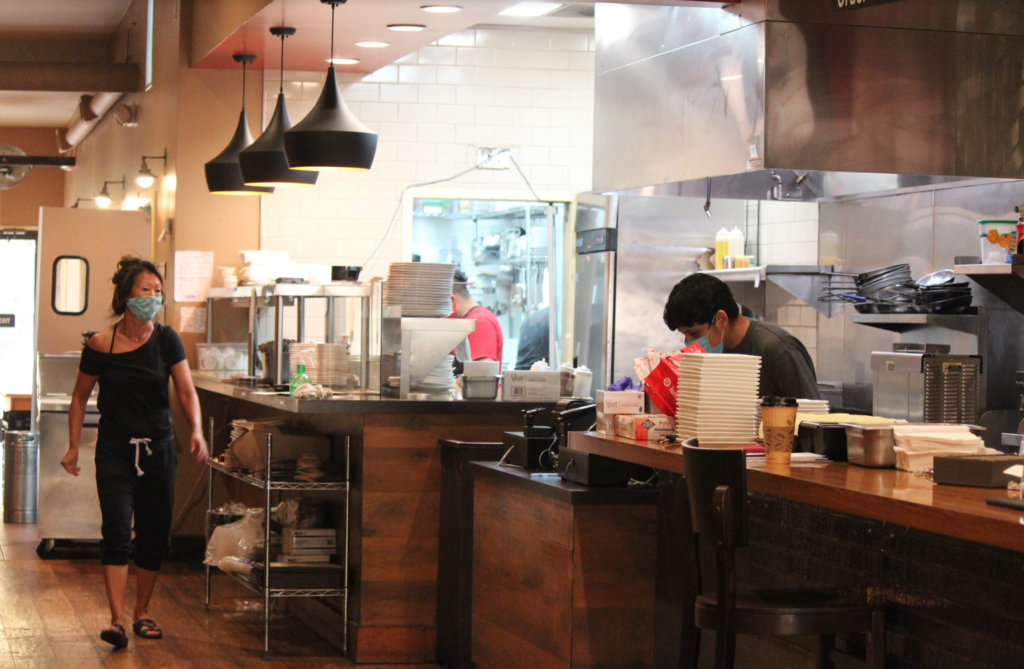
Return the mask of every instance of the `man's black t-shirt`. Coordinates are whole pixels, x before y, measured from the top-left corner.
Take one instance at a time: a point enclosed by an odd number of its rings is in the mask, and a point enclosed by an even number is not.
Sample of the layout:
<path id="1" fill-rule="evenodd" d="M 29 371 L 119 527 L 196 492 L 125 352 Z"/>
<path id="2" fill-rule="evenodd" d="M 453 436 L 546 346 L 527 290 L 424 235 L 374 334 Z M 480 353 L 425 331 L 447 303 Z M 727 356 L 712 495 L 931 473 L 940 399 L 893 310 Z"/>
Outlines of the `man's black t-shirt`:
<path id="1" fill-rule="evenodd" d="M 173 329 L 156 323 L 155 328 L 148 341 L 137 349 L 122 353 L 106 353 L 97 351 L 86 345 L 83 350 L 79 370 L 84 374 L 99 378 L 98 406 L 100 413 L 99 437 L 106 439 L 150 438 L 155 442 L 173 439 L 173 430 L 169 398 L 169 380 L 171 367 L 187 358 L 181 340 Z"/>
<path id="2" fill-rule="evenodd" d="M 744 338 L 736 348 L 724 352 L 737 354 L 756 355 L 762 357 L 762 366 L 760 378 L 760 397 L 787 397 L 805 399 L 820 399 L 814 367 L 806 348 L 797 338 L 778 326 L 757 321 L 751 321 Z"/>

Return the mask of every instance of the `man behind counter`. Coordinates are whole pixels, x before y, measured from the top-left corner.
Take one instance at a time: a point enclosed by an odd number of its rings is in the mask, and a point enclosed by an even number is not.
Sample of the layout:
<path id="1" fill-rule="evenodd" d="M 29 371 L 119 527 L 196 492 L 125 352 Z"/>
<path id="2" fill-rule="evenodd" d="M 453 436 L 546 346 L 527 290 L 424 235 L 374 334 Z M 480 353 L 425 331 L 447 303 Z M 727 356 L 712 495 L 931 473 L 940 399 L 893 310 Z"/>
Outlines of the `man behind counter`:
<path id="1" fill-rule="evenodd" d="M 741 315 L 737 304 L 728 286 L 717 278 L 703 274 L 693 274 L 680 281 L 671 292 L 664 310 L 664 321 L 669 328 L 684 334 L 686 344 L 705 336 L 710 347 L 709 353 L 720 352 L 760 356 L 762 360 L 759 391 L 762 398 L 772 396 L 811 399 L 820 399 L 814 367 L 807 350 L 801 342 L 779 326 L 749 319 Z"/>
<path id="2" fill-rule="evenodd" d="M 478 304 L 469 293 L 467 275 L 461 270 L 456 270 L 454 277 L 452 300 L 453 314 L 448 318 L 473 319 L 477 320 L 476 331 L 468 336 L 471 354 L 474 361 L 491 360 L 501 363 L 503 352 L 503 335 L 501 327 L 495 315 L 488 309 Z M 461 364 L 456 362 L 457 373 L 461 373 Z"/>

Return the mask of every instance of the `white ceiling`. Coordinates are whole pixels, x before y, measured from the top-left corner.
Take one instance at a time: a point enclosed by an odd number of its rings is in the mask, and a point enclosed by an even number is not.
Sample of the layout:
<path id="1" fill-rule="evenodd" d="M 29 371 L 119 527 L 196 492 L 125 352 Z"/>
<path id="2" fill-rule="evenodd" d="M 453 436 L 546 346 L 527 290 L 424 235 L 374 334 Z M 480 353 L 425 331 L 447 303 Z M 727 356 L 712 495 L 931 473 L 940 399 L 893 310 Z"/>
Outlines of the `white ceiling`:
<path id="1" fill-rule="evenodd" d="M 0 126 L 11 127 L 65 127 L 72 116 L 77 105 L 81 94 L 76 92 L 40 92 L 0 91 Z"/>
<path id="2" fill-rule="evenodd" d="M 112 35 L 132 0 L 1 0 L 0 5 L 0 34 L 21 33 L 27 32 L 46 34 L 79 35 Z"/>

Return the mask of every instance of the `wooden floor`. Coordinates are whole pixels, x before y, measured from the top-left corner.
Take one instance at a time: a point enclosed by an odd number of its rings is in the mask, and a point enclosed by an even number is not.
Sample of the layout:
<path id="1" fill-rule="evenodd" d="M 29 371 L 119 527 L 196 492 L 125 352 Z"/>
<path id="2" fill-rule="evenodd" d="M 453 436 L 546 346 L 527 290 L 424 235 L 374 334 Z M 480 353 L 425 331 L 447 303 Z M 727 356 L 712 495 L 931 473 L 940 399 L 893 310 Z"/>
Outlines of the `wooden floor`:
<path id="1" fill-rule="evenodd" d="M 210 612 L 203 604 L 204 574 L 200 567 L 174 564 L 164 566 L 149 611 L 166 634 L 163 640 L 140 640 L 130 634 L 129 648 L 117 652 L 99 639 L 99 631 L 110 623 L 99 560 L 41 560 L 36 556 L 37 537 L 34 525 L 0 525 L 0 668 L 92 669 L 101 668 L 219 668 L 264 667 L 271 669 L 337 668 L 354 666 L 335 649 L 285 611 L 273 613 L 271 625 L 271 660 L 262 660 L 262 612 L 241 610 L 247 605 L 261 604 L 254 594 L 221 573 L 214 579 L 214 596 Z M 135 598 L 132 590 L 127 601 L 129 612 Z"/>

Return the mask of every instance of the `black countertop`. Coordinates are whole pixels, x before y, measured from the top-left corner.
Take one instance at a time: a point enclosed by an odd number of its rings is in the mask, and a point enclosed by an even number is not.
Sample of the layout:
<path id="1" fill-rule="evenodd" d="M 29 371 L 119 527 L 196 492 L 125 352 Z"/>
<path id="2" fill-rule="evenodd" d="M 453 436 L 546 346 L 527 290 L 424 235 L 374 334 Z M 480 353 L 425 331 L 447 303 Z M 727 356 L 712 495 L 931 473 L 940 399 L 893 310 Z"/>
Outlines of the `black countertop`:
<path id="1" fill-rule="evenodd" d="M 471 462 L 471 470 L 474 476 L 489 479 L 561 502 L 576 505 L 635 505 L 657 504 L 658 490 L 652 487 L 641 488 L 625 487 L 590 487 L 563 480 L 554 473 L 528 470 L 516 467 L 502 466 L 494 462 Z"/>

